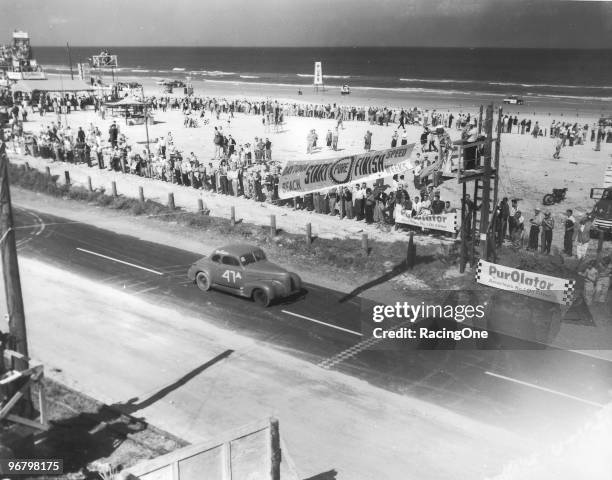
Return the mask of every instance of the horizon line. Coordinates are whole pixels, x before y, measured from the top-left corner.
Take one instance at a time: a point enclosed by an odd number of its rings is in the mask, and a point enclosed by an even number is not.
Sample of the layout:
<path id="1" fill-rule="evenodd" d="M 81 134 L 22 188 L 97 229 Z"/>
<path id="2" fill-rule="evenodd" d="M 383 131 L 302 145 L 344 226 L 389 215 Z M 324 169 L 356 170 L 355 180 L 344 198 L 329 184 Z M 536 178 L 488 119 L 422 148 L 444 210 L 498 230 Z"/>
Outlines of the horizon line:
<path id="1" fill-rule="evenodd" d="M 84 45 L 70 44 L 41 45 L 33 45 L 32 48 L 64 48 L 68 45 L 72 48 L 212 48 L 230 48 L 243 49 L 247 48 L 254 49 L 260 48 L 293 49 L 357 49 L 362 48 L 383 49 L 387 48 L 398 49 L 463 49 L 486 50 L 502 49 L 505 50 L 522 50 L 526 49 L 535 50 L 612 50 L 612 47 L 550 47 L 528 46 L 455 46 L 407 45 L 363 45 L 353 46 L 347 45 L 325 46 L 318 46 L 262 45 L 258 46 L 248 45 L 105 45 L 101 44 L 95 45 Z"/>

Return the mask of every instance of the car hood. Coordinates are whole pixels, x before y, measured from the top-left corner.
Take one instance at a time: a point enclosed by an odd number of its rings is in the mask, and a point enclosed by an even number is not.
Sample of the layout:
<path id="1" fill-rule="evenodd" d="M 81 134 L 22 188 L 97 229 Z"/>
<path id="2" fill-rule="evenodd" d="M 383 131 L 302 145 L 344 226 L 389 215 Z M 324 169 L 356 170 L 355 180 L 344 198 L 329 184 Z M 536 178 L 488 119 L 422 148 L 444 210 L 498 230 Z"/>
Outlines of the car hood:
<path id="1" fill-rule="evenodd" d="M 266 260 L 261 261 L 257 262 L 247 265 L 245 268 L 246 271 L 261 274 L 284 274 L 289 273 L 287 270 L 273 263 Z"/>

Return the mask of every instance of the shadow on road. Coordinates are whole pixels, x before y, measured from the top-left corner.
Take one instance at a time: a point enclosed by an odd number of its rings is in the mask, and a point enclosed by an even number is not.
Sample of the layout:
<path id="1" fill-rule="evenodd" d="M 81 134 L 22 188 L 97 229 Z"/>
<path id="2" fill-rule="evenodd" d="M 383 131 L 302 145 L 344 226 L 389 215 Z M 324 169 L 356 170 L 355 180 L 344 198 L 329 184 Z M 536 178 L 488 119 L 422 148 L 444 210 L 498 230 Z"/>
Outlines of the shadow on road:
<path id="1" fill-rule="evenodd" d="M 332 469 L 326 472 L 324 472 L 308 478 L 303 480 L 336 480 L 337 476 L 337 471 Z"/>
<path id="2" fill-rule="evenodd" d="M 62 458 L 64 462 L 64 474 L 81 472 L 83 478 L 99 478 L 97 473 L 88 471 L 87 467 L 93 462 L 102 459 L 116 466 L 126 467 L 146 458 L 153 458 L 186 445 L 183 441 L 149 426 L 145 420 L 131 415 L 136 412 L 152 405 L 187 383 L 205 370 L 231 355 L 234 350 L 227 350 L 189 372 L 174 382 L 141 401 L 137 398 L 107 406 L 54 382 L 46 381 L 47 401 L 50 405 L 49 418 L 49 431 L 36 437 L 16 435 L 9 447 L 18 458 Z M 143 436 L 143 440 L 139 440 L 139 434 Z"/>
<path id="3" fill-rule="evenodd" d="M 381 276 L 358 287 L 339 299 L 339 303 L 344 303 L 356 297 L 365 291 L 384 283 L 406 272 L 409 268 L 408 262 L 405 260 L 394 267 L 388 272 Z M 422 256 L 416 258 L 415 266 L 424 263 L 428 263 L 435 260 L 436 256 L 432 255 Z"/>
<path id="4" fill-rule="evenodd" d="M 205 370 L 231 355 L 234 350 L 228 349 L 222 353 L 188 373 L 171 384 L 163 388 L 149 397 L 143 400 L 138 402 L 139 398 L 133 398 L 124 403 L 111 405 L 111 408 L 116 408 L 126 414 L 130 414 L 148 407 L 165 397 L 194 378 Z"/>

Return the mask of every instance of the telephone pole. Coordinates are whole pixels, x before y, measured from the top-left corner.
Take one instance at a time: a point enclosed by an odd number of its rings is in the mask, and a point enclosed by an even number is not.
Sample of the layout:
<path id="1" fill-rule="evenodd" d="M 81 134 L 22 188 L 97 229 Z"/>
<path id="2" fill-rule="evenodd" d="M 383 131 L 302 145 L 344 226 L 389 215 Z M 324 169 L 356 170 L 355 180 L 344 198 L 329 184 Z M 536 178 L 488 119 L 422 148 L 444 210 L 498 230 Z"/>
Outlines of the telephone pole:
<path id="1" fill-rule="evenodd" d="M 0 137 L 0 246 L 9 325 L 10 343 L 9 347 L 24 356 L 14 360 L 13 369 L 21 371 L 28 369 L 28 349 L 25 318 L 18 263 L 17 254 L 9 185 L 8 168 L 9 162 L 6 152 L 5 140 Z"/>

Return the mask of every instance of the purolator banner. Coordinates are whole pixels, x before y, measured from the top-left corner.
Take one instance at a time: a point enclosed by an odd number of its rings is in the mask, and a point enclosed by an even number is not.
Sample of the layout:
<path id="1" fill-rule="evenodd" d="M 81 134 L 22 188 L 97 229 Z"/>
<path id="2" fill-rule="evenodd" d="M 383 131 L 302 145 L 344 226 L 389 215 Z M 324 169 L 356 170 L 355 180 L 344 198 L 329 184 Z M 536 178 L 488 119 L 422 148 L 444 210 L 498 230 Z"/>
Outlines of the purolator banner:
<path id="1" fill-rule="evenodd" d="M 366 182 L 403 172 L 413 168 L 412 163 L 409 159 L 415 144 L 410 144 L 386 150 L 369 152 L 361 154 L 329 159 L 319 159 L 308 161 L 290 161 L 285 165 L 279 180 L 279 195 L 281 199 L 291 198 L 309 193 L 326 190 L 338 186 L 344 186 L 359 182 Z"/>
<path id="2" fill-rule="evenodd" d="M 395 224 L 409 225 L 419 227 L 426 229 L 443 231 L 452 233 L 456 233 L 458 229 L 457 220 L 458 222 L 458 217 L 457 213 L 429 214 L 420 215 L 413 217 L 411 215 L 411 211 L 405 210 L 398 206 L 396 206 L 395 215 Z"/>
<path id="3" fill-rule="evenodd" d="M 476 277 L 478 283 L 505 290 L 514 291 L 517 293 L 539 299 L 563 305 L 570 305 L 573 300 L 573 296 L 575 281 L 517 269 L 480 260 L 478 266 Z"/>

